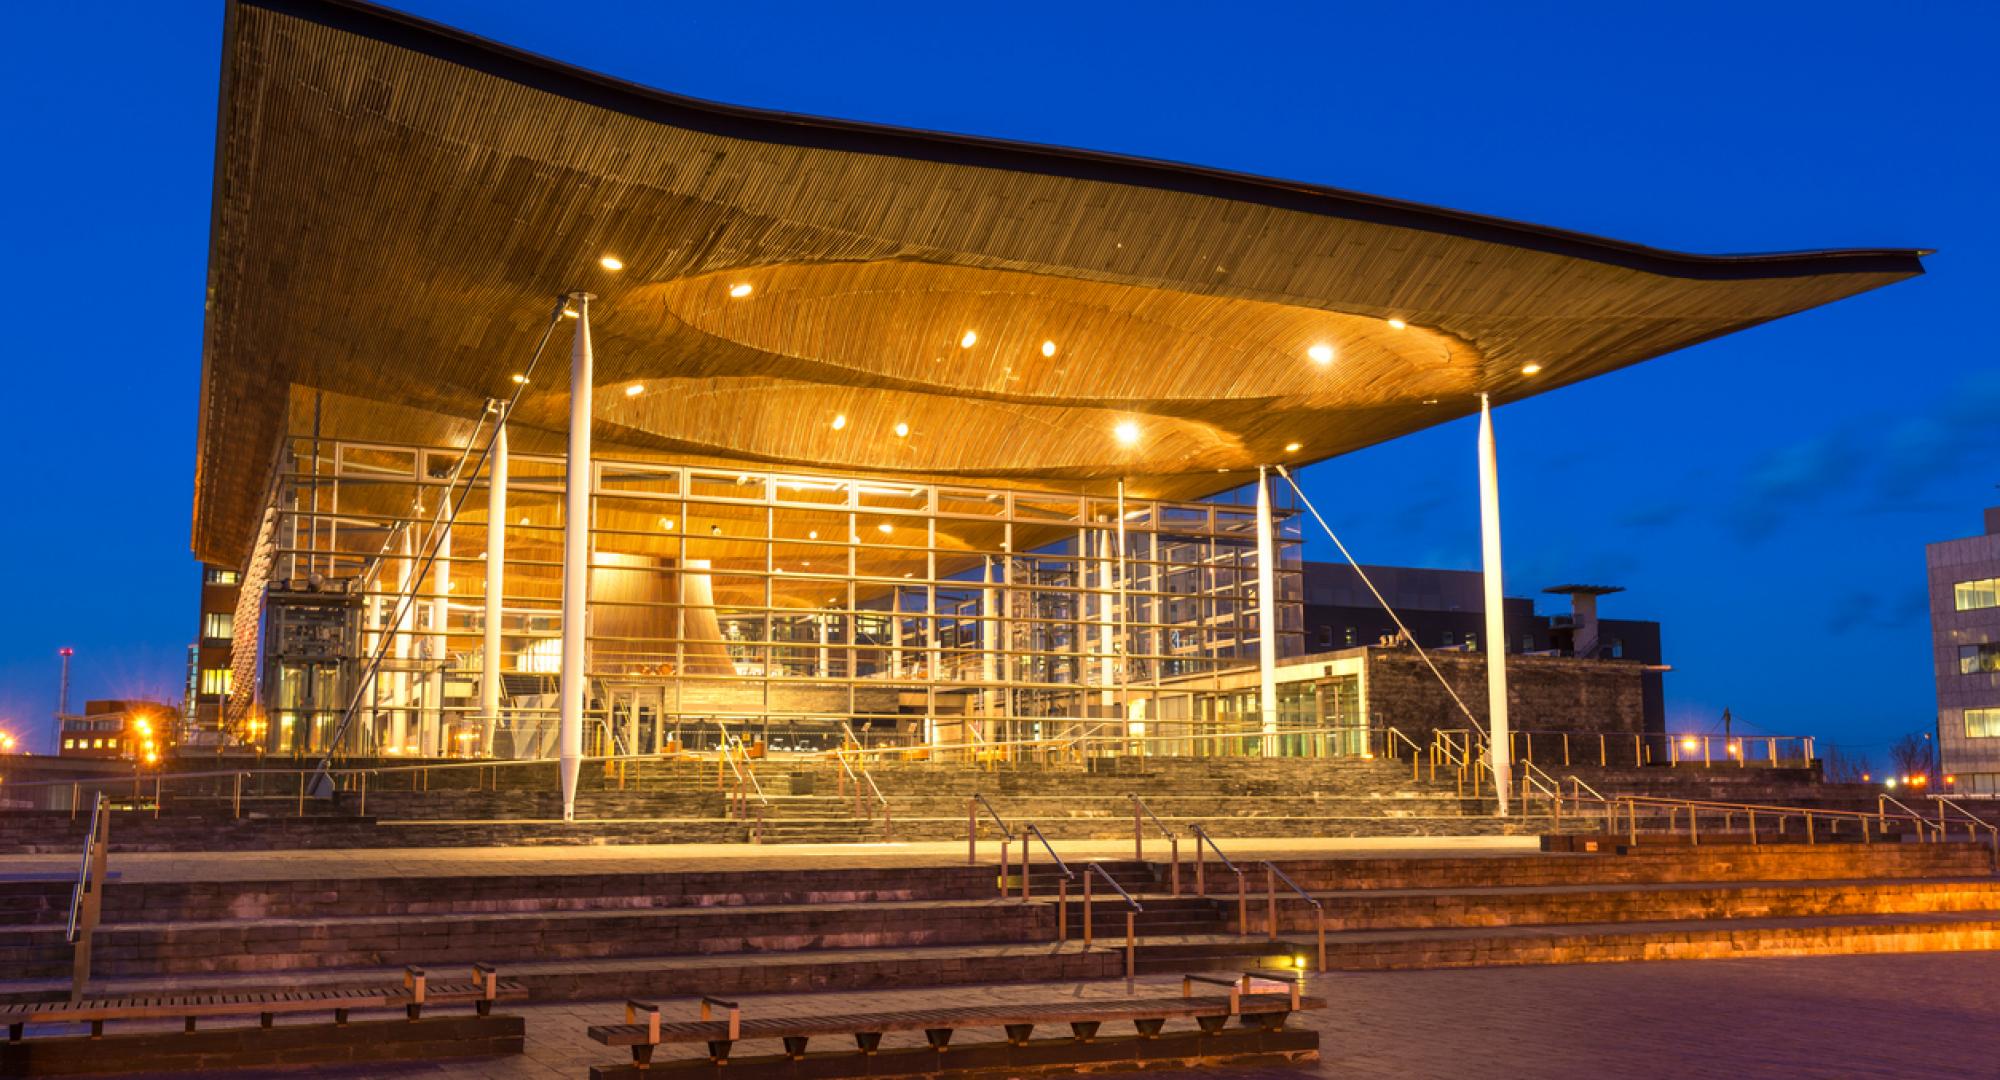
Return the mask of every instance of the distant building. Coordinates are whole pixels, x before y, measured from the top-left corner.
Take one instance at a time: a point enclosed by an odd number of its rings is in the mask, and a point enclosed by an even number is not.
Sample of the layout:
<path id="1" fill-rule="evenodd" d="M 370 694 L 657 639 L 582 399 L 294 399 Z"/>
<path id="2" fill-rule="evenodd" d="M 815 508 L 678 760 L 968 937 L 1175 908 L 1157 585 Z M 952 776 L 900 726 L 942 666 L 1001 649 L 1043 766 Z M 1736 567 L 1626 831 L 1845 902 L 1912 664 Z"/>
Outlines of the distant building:
<path id="1" fill-rule="evenodd" d="M 2000 507 L 1986 509 L 1984 535 L 1929 544 L 1926 549 L 1938 708 L 1938 730 L 1943 772 L 1954 779 L 1954 790 L 1967 793 L 2000 794 Z"/>
<path id="2" fill-rule="evenodd" d="M 186 694 L 187 742 L 199 745 L 219 742 L 225 704 L 233 688 L 233 653 L 234 619 L 240 591 L 240 577 L 236 570 L 203 564 L 199 591 L 197 637 L 189 648 Z"/>
<path id="3" fill-rule="evenodd" d="M 94 700 L 86 702 L 84 714 L 61 716 L 58 754 L 65 757 L 143 761 L 150 764 L 166 754 L 173 744 L 180 717 L 172 707 L 161 702 L 138 700 Z"/>
<path id="4" fill-rule="evenodd" d="M 1540 616 L 1531 598 L 1505 598 L 1506 652 L 1597 660 L 1626 660 L 1649 668 L 1642 676 L 1644 729 L 1651 732 L 1665 731 L 1661 630 L 1656 621 L 1598 618 L 1597 598 L 1623 590 L 1615 586 L 1559 585 L 1543 591 L 1570 597 L 1571 611 Z M 1417 644 L 1427 650 L 1450 649 L 1476 653 L 1486 650 L 1482 574 L 1472 571 L 1366 565 L 1366 576 L 1400 617 Z M 1307 562 L 1304 566 L 1305 624 L 1308 653 L 1380 644 L 1396 635 L 1396 625 L 1352 566 L 1342 563 Z"/>

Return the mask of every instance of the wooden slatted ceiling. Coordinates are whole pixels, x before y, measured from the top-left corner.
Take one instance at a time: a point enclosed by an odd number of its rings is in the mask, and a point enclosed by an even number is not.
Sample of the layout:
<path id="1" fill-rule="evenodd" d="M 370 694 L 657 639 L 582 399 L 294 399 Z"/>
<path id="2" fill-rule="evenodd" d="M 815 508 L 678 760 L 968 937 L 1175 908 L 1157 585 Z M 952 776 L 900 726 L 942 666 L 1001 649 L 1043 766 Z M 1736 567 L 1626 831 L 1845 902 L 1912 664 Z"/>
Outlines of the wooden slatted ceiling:
<path id="1" fill-rule="evenodd" d="M 1728 257 L 1683 255 L 1339 192 L 1185 167 L 707 106 L 623 85 L 346 0 L 244 0 L 232 4 L 226 37 L 194 536 L 199 557 L 233 563 L 246 551 L 292 387 L 334 389 L 364 404 L 328 410 L 327 430 L 386 425 L 368 403 L 395 404 L 412 429 L 459 422 L 510 389 L 560 290 L 595 291 L 599 434 L 607 449 L 1065 485 L 1129 477 L 1160 496 L 1193 496 L 1234 484 L 1260 462 L 1325 458 L 1468 413 L 1482 390 L 1504 403 L 1922 272 L 1915 251 Z M 566 422 L 566 327 L 517 417 L 522 428 L 557 434 Z M 1110 430 L 1128 417 L 1141 423 L 1140 443 L 1121 447 Z M 1339 354 L 1323 367 L 1304 354 L 1322 342 Z M 615 275 L 596 265 L 609 252 L 627 264 Z"/>

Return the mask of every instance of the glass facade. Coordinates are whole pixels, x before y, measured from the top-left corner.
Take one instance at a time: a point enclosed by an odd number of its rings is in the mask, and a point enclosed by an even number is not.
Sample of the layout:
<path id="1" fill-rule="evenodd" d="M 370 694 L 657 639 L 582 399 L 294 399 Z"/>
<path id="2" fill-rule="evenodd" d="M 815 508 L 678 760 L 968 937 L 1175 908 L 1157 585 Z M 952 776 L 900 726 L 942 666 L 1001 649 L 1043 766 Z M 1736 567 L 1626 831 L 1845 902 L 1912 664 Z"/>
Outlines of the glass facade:
<path id="1" fill-rule="evenodd" d="M 1256 706 L 1188 708 L 1166 690 L 1257 665 L 1260 634 L 1276 633 L 1280 656 L 1304 652 L 1298 518 L 1274 487 L 1276 626 L 1258 624 L 1254 485 L 1205 502 L 1152 501 L 1108 483 L 1070 492 L 601 458 L 594 463 L 587 646 L 586 752 L 645 752 L 714 738 L 716 722 L 776 749 L 814 749 L 843 739 L 941 744 L 1052 737 L 1115 724 L 1161 736 L 1224 724 L 1256 730 Z M 280 488 L 263 619 L 259 699 L 269 714 L 272 750 L 323 750 L 351 711 L 339 750 L 445 756 L 484 742 L 479 711 L 489 520 L 486 477 L 451 486 L 461 451 L 295 437 Z M 560 653 L 563 459 L 515 453 L 508 487 L 501 631 L 502 702 L 491 751 L 517 757 L 552 752 Z M 375 654 L 383 657 L 377 677 L 363 677 Z"/>
<path id="2" fill-rule="evenodd" d="M 1954 583 L 1954 601 L 1956 610 L 1961 611 L 1979 610 L 2000 607 L 2000 578 L 1986 578 Z"/>

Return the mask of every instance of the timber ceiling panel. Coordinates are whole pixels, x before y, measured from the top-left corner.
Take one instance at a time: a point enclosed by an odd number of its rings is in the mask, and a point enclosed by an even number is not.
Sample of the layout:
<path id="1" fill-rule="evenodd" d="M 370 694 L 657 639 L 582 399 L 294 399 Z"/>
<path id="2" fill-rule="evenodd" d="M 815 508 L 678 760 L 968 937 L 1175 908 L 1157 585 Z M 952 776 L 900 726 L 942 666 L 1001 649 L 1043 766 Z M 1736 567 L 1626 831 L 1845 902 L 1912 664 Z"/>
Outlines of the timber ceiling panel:
<path id="1" fill-rule="evenodd" d="M 658 94 L 347 0 L 238 0 L 228 8 L 193 537 L 198 557 L 233 563 L 248 549 L 273 452 L 295 387 L 338 392 L 324 423 L 412 442 L 476 416 L 487 398 L 508 394 L 561 291 L 594 291 L 597 434 L 608 450 L 1074 486 L 1126 478 L 1143 494 L 1182 498 L 1232 486 L 1260 463 L 1322 459 L 1469 413 L 1483 391 L 1501 404 L 1920 273 L 1918 251 L 1857 251 L 1771 256 L 1692 256 L 1338 191 L 1184 166 L 738 109 Z M 515 417 L 529 446 L 563 430 L 567 407 L 565 322 Z M 1140 426 L 1134 445 L 1111 437 L 1126 420 Z M 617 274 L 597 266 L 606 253 L 626 263 Z"/>

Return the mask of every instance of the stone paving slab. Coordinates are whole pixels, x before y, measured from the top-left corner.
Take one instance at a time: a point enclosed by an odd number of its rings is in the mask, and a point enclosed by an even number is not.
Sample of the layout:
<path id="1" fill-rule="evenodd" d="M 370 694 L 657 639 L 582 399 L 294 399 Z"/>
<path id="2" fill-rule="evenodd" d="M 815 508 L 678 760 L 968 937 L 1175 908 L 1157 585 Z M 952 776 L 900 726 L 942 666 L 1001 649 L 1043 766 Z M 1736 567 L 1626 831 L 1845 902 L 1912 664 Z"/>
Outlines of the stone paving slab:
<path id="1" fill-rule="evenodd" d="M 109 867 L 126 882 L 262 880 L 513 875 L 532 873 L 624 873 L 738 870 L 916 867 L 965 864 L 967 845 L 962 840 L 895 843 L 764 845 L 742 844 L 620 845 L 562 847 L 370 848 L 200 852 L 112 852 Z M 1458 836 L 1438 837 L 1230 839 L 1223 848 L 1232 858 L 1389 857 L 1472 857 L 1539 853 L 1539 837 Z M 76 855 L 0 855 L 0 874 L 50 877 L 75 874 Z M 1055 841 L 1053 847 L 1065 858 L 1127 859 L 1133 854 L 1130 841 Z M 999 841 L 981 838 L 979 861 L 998 865 Z M 1169 848 L 1162 839 L 1148 838 L 1147 857 L 1164 861 Z M 1193 859 L 1191 844 L 1183 844 L 1183 859 Z M 1010 860 L 1018 863 L 1020 846 L 1010 848 Z"/>
<path id="2" fill-rule="evenodd" d="M 2000 1025 L 2000 953 L 1798 958 L 1346 974 L 1314 979 L 1310 992 L 1328 997 L 1331 1007 L 1296 1021 L 1322 1033 L 1322 1062 L 1315 1068 L 1213 1070 L 1151 1074 L 1161 1080 L 1340 1078 L 1344 1080 L 1583 1080 L 1614 1076 L 1631 1080 L 1989 1080 L 1998 1072 L 1992 1032 Z M 529 1024 L 526 1052 L 517 1058 L 314 1071 L 330 1080 L 437 1080 L 581 1078 L 590 1064 L 618 1061 L 618 1055 L 587 1040 L 586 1026 L 620 1020 L 618 1002 L 521 1006 Z M 938 1000 L 937 991 L 773 995 L 743 1000 L 745 1011 L 768 1015 L 897 1008 Z M 1061 994 L 1083 999 L 1124 996 L 1123 981 L 966 988 L 952 991 L 952 1004 L 995 1004 Z M 1177 993 L 1177 977 L 1140 978 L 1140 993 Z M 298 1072 L 247 1071 L 242 1080 L 292 1080 Z"/>

